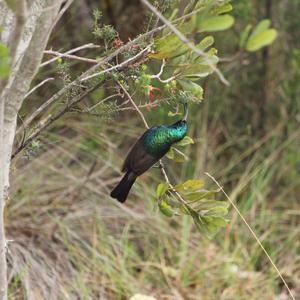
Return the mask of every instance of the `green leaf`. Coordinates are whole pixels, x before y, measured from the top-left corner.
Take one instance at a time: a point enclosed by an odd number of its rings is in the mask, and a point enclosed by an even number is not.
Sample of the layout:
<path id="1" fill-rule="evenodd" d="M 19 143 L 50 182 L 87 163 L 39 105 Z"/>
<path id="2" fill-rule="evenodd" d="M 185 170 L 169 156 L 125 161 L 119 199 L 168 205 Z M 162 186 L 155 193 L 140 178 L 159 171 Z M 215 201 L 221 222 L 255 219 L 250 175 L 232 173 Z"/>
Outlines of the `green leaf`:
<path id="1" fill-rule="evenodd" d="M 166 157 L 172 160 L 173 160 L 175 156 L 173 148 L 171 147 L 169 151 L 167 152 Z"/>
<path id="2" fill-rule="evenodd" d="M 166 216 L 168 217 L 172 217 L 175 213 L 175 212 L 172 208 L 167 202 L 168 197 L 165 197 L 159 201 L 158 206 L 161 212 L 162 213 Z"/>
<path id="3" fill-rule="evenodd" d="M 0 78 L 8 76 L 10 72 L 10 60 L 8 50 L 7 48 L 4 44 L 0 43 Z"/>
<path id="4" fill-rule="evenodd" d="M 254 36 L 250 36 L 246 46 L 246 49 L 251 52 L 256 51 L 262 48 L 263 47 L 270 45 L 276 38 L 277 36 L 277 31 L 274 29 L 269 29 L 267 30 L 262 32 Z"/>
<path id="5" fill-rule="evenodd" d="M 232 11 L 233 8 L 231 4 L 230 3 L 226 3 L 217 7 L 212 10 L 212 14 L 217 15 Z"/>
<path id="6" fill-rule="evenodd" d="M 184 195 L 185 199 L 190 202 L 197 202 L 203 199 L 213 199 L 215 198 L 215 194 L 219 191 L 212 191 L 204 190 L 200 190 L 200 191 L 188 193 Z"/>
<path id="7" fill-rule="evenodd" d="M 199 42 L 196 46 L 199 50 L 204 51 L 208 48 L 213 45 L 214 41 L 214 40 L 213 36 L 208 36 L 206 37 Z"/>
<path id="8" fill-rule="evenodd" d="M 160 59 L 169 58 L 175 57 L 181 55 L 187 51 L 189 50 L 188 46 L 181 41 L 175 34 L 170 34 L 169 36 L 158 39 L 155 44 L 155 53 L 149 53 L 148 56 L 152 58 Z"/>
<path id="9" fill-rule="evenodd" d="M 199 28 L 200 32 L 209 32 L 220 31 L 225 30 L 231 27 L 234 23 L 234 19 L 231 15 L 225 14 L 226 15 L 215 16 L 200 20 L 197 26 Z"/>
<path id="10" fill-rule="evenodd" d="M 241 35 L 239 44 L 240 48 L 244 48 L 247 40 L 249 36 L 250 32 L 252 28 L 252 25 L 250 24 L 249 23 L 243 31 Z"/>
<path id="11" fill-rule="evenodd" d="M 174 153 L 174 157 L 173 159 L 175 162 L 182 163 L 188 160 L 188 156 L 184 154 L 184 153 L 177 149 L 173 147 Z"/>
<path id="12" fill-rule="evenodd" d="M 227 208 L 228 208 L 228 202 L 224 201 L 209 199 L 204 199 L 203 201 L 199 201 L 198 204 L 198 208 L 202 210 L 206 210 L 206 211 L 216 207 L 221 206 Z M 216 193 L 219 191 L 206 191 L 208 192 L 212 192 Z"/>
<path id="13" fill-rule="evenodd" d="M 175 186 L 175 188 L 178 192 L 191 191 L 198 190 L 204 187 L 204 182 L 203 180 L 191 179 L 192 180 L 187 180 L 187 181 L 181 184 Z"/>
<path id="14" fill-rule="evenodd" d="M 169 187 L 168 183 L 164 182 L 160 183 L 159 184 L 157 187 L 156 192 L 157 197 L 159 198 L 165 194 Z"/>
<path id="15" fill-rule="evenodd" d="M 190 80 L 178 80 L 178 82 L 185 91 L 190 91 L 198 100 L 202 100 L 203 98 L 203 88 L 199 85 L 195 83 Z M 191 76 L 193 75 L 188 75 Z M 195 74 L 194 76 L 196 76 Z"/>
<path id="16" fill-rule="evenodd" d="M 190 144 L 194 144 L 194 140 L 190 137 L 189 136 L 185 136 L 182 140 L 177 143 L 176 142 L 176 146 L 180 146 L 182 147 Z"/>
<path id="17" fill-rule="evenodd" d="M 188 158 L 184 153 L 173 147 L 171 147 L 169 151 L 168 151 L 166 155 L 167 157 L 168 158 L 175 161 L 176 162 L 182 163 L 188 160 Z"/>
<path id="18" fill-rule="evenodd" d="M 270 25 L 271 25 L 271 21 L 269 19 L 265 19 L 261 21 L 260 21 L 256 27 L 254 29 L 251 35 L 251 38 L 256 36 L 265 31 L 268 29 L 269 29 Z"/>

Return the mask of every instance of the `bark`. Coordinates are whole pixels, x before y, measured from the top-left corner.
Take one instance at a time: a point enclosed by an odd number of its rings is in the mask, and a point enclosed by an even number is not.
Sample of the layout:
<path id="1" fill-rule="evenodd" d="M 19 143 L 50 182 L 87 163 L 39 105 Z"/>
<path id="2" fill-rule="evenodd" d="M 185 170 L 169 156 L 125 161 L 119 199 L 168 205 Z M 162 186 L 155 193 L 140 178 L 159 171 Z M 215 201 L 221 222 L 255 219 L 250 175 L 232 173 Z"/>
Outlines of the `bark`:
<path id="1" fill-rule="evenodd" d="M 0 99 L 0 300 L 7 300 L 7 275 L 6 252 L 6 242 L 4 228 L 4 213 L 5 201 L 9 194 L 9 174 L 11 157 L 18 113 L 24 99 L 25 95 L 28 91 L 32 80 L 36 73 L 40 64 L 50 33 L 58 15 L 63 0 L 38 0 L 30 1 L 30 6 L 26 7 L 26 1 L 22 0 L 18 1 L 18 5 L 15 11 L 10 10 L 7 6 L 4 0 L 0 0 L 0 25 L 3 29 L 0 35 L 1 42 L 7 45 L 11 58 L 11 62 L 12 68 L 9 77 L 0 81 L 1 92 Z"/>

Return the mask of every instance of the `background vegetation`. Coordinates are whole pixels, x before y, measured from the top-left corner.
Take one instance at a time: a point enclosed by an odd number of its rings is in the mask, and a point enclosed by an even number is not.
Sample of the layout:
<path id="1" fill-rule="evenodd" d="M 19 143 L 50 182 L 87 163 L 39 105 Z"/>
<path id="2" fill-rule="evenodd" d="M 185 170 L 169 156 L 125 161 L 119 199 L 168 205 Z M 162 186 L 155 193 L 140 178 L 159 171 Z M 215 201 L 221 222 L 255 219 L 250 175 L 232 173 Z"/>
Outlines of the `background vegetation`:
<path id="1" fill-rule="evenodd" d="M 152 169 L 138 180 L 125 206 L 118 205 L 108 194 L 119 179 L 120 169 L 125 153 L 133 142 L 144 130 L 140 117 L 126 102 L 115 82 L 116 78 L 107 76 L 103 85 L 88 96 L 73 110 L 55 122 L 14 159 L 11 177 L 12 194 L 6 210 L 6 228 L 8 238 L 14 241 L 9 244 L 10 271 L 9 278 L 9 294 L 11 299 L 128 299 L 139 292 L 160 299 L 289 299 L 281 282 L 259 247 L 234 211 L 230 209 L 228 225 L 209 240 L 196 229 L 191 218 L 184 216 L 167 218 L 157 208 L 156 185 L 163 180 L 158 169 Z M 282 272 L 296 297 L 300 298 L 299 189 L 300 152 L 299 107 L 300 25 L 298 13 L 300 6 L 299 1 L 271 0 L 251 1 L 233 1 L 235 23 L 230 29 L 213 34 L 220 61 L 219 66 L 231 86 L 226 86 L 214 75 L 198 80 L 204 90 L 203 101 L 199 104 L 192 103 L 189 132 L 195 143 L 183 149 L 189 160 L 182 163 L 166 160 L 166 168 L 173 183 L 180 183 L 192 178 L 203 179 L 211 190 L 217 187 L 203 173 L 208 172 L 216 177 L 239 207 Z M 52 34 L 47 48 L 63 52 L 87 43 L 99 44 L 101 48 L 83 50 L 79 56 L 98 58 L 156 25 L 156 20 L 138 0 L 114 1 L 74 1 Z M 41 69 L 32 86 L 49 77 L 55 78 L 37 90 L 25 101 L 20 114 L 20 123 L 56 91 L 85 70 L 85 63 L 70 59 L 61 59 Z M 150 124 L 170 123 L 179 116 L 170 116 L 169 111 L 174 112 L 176 108 L 159 96 L 164 87 L 160 82 L 153 82 L 155 90 L 143 89 L 144 83 L 138 82 L 141 88 L 134 92 L 134 98 Z M 262 19 L 270 19 L 278 34 L 277 40 L 269 47 L 250 52 L 240 48 L 241 34 L 249 23 L 255 27 Z M 145 63 L 147 69 L 133 69 L 125 74 L 146 80 L 143 74 L 157 74 L 161 62 L 153 59 Z M 161 1 L 155 5 L 170 18 L 177 1 Z M 91 106 L 111 95 L 115 95 L 99 104 L 96 110 L 85 112 L 85 106 Z M 55 113 L 64 102 L 59 102 L 49 108 L 47 115 Z M 188 1 L 179 1 L 179 16 L 183 13 Z M 69 95 L 61 101 L 70 101 L 77 93 Z M 151 102 L 159 102 L 159 107 L 152 107 Z M 19 135 L 16 146 L 23 139 Z"/>

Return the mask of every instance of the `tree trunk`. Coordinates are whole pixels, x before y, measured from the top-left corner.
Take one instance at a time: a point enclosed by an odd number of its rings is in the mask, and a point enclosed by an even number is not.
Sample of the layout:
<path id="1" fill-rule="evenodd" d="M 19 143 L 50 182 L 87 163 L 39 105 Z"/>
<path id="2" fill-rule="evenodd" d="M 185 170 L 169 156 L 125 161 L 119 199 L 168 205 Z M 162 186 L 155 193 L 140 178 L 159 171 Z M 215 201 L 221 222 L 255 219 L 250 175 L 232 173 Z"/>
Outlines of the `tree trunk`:
<path id="1" fill-rule="evenodd" d="M 26 0 L 21 0 L 17 1 L 18 5 L 13 11 L 7 6 L 5 0 L 0 0 L 0 25 L 3 29 L 0 34 L 0 41 L 8 47 L 11 60 L 11 71 L 9 77 L 0 81 L 0 177 L 0 300 L 7 300 L 7 275 L 6 252 L 6 243 L 4 225 L 4 213 L 5 201 L 8 197 L 9 191 L 9 179 L 10 161 L 16 127 L 18 112 L 22 104 L 25 95 L 29 89 L 31 82 L 37 71 L 39 66 L 51 31 L 59 16 L 59 10 L 63 0 L 35 0 L 30 2 L 30 6 L 26 7 Z"/>

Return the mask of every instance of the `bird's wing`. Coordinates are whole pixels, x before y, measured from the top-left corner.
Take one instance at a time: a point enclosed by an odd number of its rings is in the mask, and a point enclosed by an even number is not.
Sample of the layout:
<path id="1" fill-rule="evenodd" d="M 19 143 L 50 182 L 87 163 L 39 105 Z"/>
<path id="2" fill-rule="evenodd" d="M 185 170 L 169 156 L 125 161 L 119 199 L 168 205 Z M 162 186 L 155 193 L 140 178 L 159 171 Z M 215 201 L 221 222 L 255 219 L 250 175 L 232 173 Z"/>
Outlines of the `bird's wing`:
<path id="1" fill-rule="evenodd" d="M 146 171 L 158 161 L 158 159 L 148 154 L 145 150 L 143 143 L 143 140 L 144 134 L 134 145 L 128 153 L 123 165 L 122 171 L 124 172 L 131 171 L 135 173 L 135 174 L 139 176 L 140 175 Z"/>

